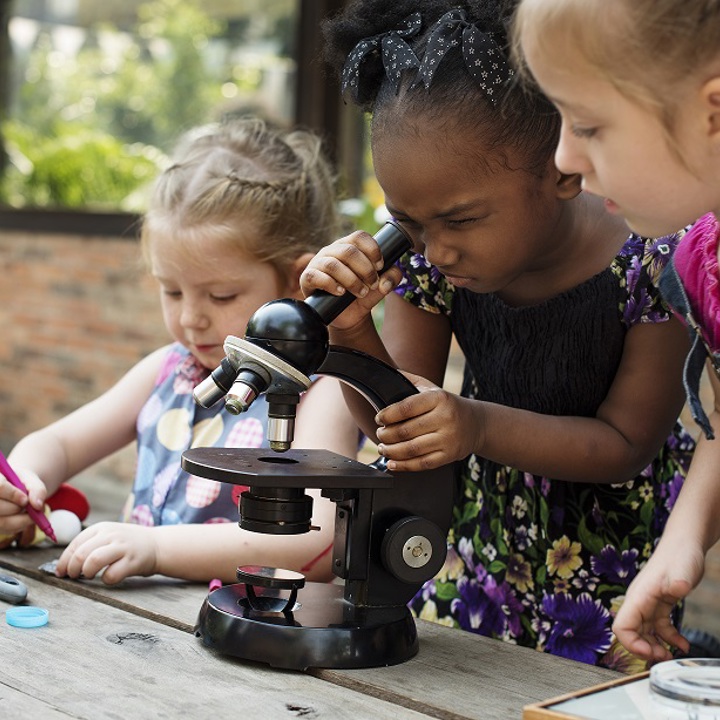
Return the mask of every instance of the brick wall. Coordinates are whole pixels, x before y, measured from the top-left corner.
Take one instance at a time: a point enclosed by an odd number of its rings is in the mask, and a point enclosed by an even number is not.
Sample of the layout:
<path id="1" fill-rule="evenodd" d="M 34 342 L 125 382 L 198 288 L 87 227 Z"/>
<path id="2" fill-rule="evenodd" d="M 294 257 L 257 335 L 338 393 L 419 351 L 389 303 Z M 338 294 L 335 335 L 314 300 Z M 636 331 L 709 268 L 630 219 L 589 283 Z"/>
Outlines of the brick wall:
<path id="1" fill-rule="evenodd" d="M 169 339 L 161 318 L 157 290 L 141 264 L 138 244 L 134 237 L 109 237 L 0 230 L 0 315 L 2 331 L 0 348 L 0 446 L 6 453 L 24 435 L 64 415 L 103 392 L 140 358 Z M 101 464 L 100 470 L 130 479 L 135 450 L 127 450 Z"/>

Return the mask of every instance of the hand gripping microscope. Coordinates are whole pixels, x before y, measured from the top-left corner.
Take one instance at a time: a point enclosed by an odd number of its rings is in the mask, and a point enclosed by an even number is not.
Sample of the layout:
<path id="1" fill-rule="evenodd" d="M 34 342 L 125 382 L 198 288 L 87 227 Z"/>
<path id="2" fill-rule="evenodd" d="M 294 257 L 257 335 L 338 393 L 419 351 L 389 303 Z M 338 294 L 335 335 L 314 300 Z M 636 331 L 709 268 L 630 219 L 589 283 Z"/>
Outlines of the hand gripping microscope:
<path id="1" fill-rule="evenodd" d="M 195 400 L 206 408 L 225 397 L 225 408 L 234 415 L 245 410 L 264 392 L 268 402 L 268 435 L 271 449 L 195 448 L 183 453 L 182 468 L 198 476 L 249 487 L 239 499 L 239 526 L 250 531 L 287 535 L 311 531 L 312 499 L 304 490 L 313 487 L 336 503 L 332 564 L 334 572 L 344 583 L 308 583 L 300 572 L 250 565 L 237 568 L 238 582 L 210 592 L 199 613 L 195 633 L 206 646 L 222 653 L 287 669 L 328 668 L 358 668 L 398 664 L 414 656 L 418 651 L 417 629 L 406 604 L 429 578 L 441 570 L 446 554 L 446 537 L 450 524 L 454 486 L 452 465 L 414 473 L 389 473 L 380 458 L 370 466 L 325 450 L 291 449 L 296 408 L 301 394 L 310 387 L 312 374 L 332 375 L 356 389 L 378 410 L 418 391 L 398 370 L 364 353 L 329 344 L 328 326 L 355 298 L 348 293 L 339 298 L 318 290 L 303 301 L 288 299 L 267 302 L 250 319 L 243 339 L 228 335 L 224 344 L 225 358 L 206 380 L 194 389 Z M 385 270 L 411 246 L 408 237 L 395 223 L 389 222 L 375 236 L 385 258 Z"/>

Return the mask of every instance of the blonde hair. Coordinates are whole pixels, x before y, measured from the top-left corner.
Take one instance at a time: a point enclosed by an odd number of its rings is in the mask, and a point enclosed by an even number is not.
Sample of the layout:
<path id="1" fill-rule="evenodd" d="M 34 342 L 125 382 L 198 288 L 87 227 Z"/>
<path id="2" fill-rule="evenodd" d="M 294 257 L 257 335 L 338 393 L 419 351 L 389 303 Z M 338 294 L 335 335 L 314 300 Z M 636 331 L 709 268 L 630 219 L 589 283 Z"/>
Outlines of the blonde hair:
<path id="1" fill-rule="evenodd" d="M 523 58 L 522 46 L 529 38 L 542 54 L 558 57 L 558 41 L 561 48 L 572 47 L 605 79 L 627 98 L 645 105 L 657 113 L 667 133 L 672 136 L 674 115 L 682 97 L 681 84 L 694 77 L 720 55 L 720 0 L 521 0 L 513 21 L 513 53 L 523 75 L 527 78 L 530 74 Z"/>
<path id="2" fill-rule="evenodd" d="M 270 128 L 260 119 L 244 119 L 199 128 L 187 134 L 180 142 L 172 158 L 172 163 L 157 179 L 142 226 L 141 241 L 145 259 L 155 231 L 200 235 L 207 231 L 229 239 L 261 262 L 271 263 L 281 273 L 303 253 L 316 251 L 338 238 L 340 223 L 337 209 L 333 172 L 323 154 L 320 137 L 307 130 L 284 131 Z"/>

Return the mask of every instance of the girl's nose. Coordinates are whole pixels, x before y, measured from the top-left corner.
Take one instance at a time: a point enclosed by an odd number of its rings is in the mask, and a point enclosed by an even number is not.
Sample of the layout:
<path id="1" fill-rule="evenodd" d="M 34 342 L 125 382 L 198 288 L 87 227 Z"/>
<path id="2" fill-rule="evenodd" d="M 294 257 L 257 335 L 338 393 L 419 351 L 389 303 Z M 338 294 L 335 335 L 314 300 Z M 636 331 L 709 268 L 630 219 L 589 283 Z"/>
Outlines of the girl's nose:
<path id="1" fill-rule="evenodd" d="M 560 172 L 567 174 L 585 174 L 592 169 L 586 155 L 582 148 L 582 142 L 579 138 L 575 137 L 570 129 L 564 121 L 561 128 L 559 141 L 555 154 L 555 165 Z"/>
<path id="2" fill-rule="evenodd" d="M 430 264 L 440 267 L 450 267 L 456 264 L 458 255 L 456 251 L 442 239 L 439 235 L 430 237 L 426 234 L 424 245 L 423 255 Z"/>
<path id="3" fill-rule="evenodd" d="M 180 320 L 183 327 L 190 328 L 200 328 L 207 327 L 209 320 L 207 315 L 199 303 L 191 302 L 187 302 L 183 304 Z"/>

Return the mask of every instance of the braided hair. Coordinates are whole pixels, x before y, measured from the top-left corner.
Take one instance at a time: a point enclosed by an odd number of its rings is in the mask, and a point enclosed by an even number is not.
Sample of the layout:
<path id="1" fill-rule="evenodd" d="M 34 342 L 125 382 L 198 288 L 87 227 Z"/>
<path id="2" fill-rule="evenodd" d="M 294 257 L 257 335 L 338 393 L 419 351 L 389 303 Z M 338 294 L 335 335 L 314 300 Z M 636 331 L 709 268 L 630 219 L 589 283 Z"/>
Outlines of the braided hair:
<path id="1" fill-rule="evenodd" d="M 142 239 L 145 255 L 154 230 L 201 234 L 212 231 L 242 245 L 240 249 L 251 254 L 261 262 L 269 262 L 282 269 L 305 252 L 315 252 L 335 239 L 339 231 L 339 216 L 336 208 L 334 179 L 329 163 L 323 155 L 320 138 L 310 131 L 300 130 L 286 131 L 269 128 L 261 119 L 236 120 L 196 129 L 181 139 L 172 158 L 172 163 L 157 179 L 143 223 Z"/>

